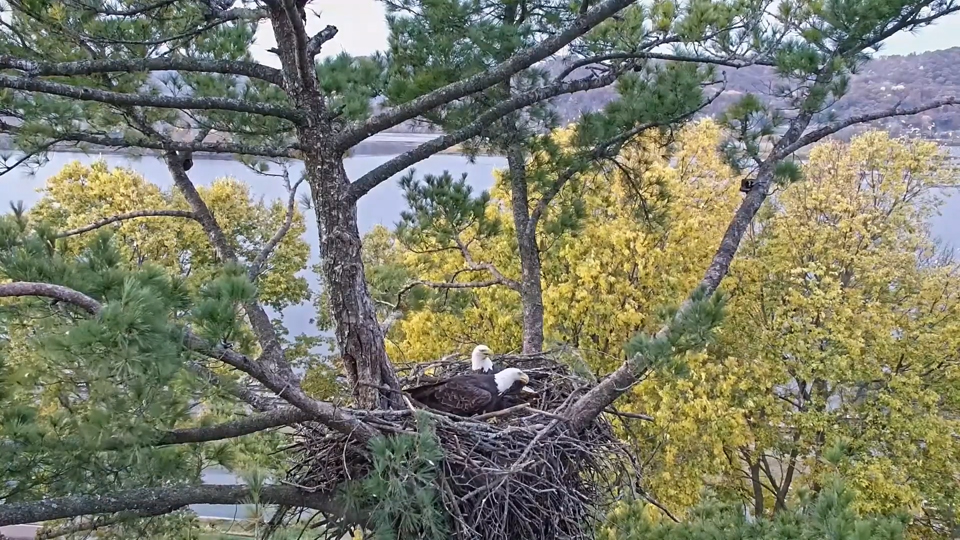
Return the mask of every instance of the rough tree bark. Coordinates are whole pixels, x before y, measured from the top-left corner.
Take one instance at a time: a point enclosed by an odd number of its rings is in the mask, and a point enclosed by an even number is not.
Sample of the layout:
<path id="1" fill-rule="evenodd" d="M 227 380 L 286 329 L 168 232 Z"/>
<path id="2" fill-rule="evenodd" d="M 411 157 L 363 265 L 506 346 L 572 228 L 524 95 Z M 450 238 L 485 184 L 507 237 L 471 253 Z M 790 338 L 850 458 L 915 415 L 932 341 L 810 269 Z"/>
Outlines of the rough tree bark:
<path id="1" fill-rule="evenodd" d="M 542 296 L 541 269 L 540 252 L 536 235 L 536 227 L 530 227 L 529 200 L 526 173 L 526 157 L 523 148 L 517 144 L 512 144 L 507 150 L 509 173 L 511 184 L 511 203 L 521 269 L 520 290 L 522 310 L 522 350 L 524 354 L 533 354 L 542 351 L 544 339 L 544 308 Z"/>
<path id="2" fill-rule="evenodd" d="M 336 322 L 336 337 L 343 368 L 358 405 L 364 408 L 398 407 L 402 405 L 397 394 L 389 390 L 399 390 L 399 382 L 386 353 L 384 337 L 366 284 L 361 252 L 361 242 L 355 202 L 348 199 L 350 182 L 343 167 L 343 151 L 331 142 L 335 139 L 334 119 L 328 110 L 314 74 L 313 57 L 319 50 L 319 46 L 309 46 L 303 38 L 305 31 L 298 16 L 289 16 L 285 2 L 273 7 L 271 19 L 277 39 L 277 46 L 287 91 L 299 109 L 306 112 L 306 120 L 297 127 L 304 164 L 318 227 L 323 274 Z"/>

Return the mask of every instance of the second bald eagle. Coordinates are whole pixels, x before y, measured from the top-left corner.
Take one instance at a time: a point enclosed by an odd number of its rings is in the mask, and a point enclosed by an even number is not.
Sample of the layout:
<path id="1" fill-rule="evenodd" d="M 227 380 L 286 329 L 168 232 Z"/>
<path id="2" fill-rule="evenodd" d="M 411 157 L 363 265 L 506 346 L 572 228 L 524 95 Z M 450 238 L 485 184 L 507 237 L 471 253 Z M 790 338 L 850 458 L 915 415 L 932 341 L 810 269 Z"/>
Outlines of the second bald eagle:
<path id="1" fill-rule="evenodd" d="M 460 375 L 437 383 L 425 385 L 410 389 L 408 393 L 418 402 L 433 409 L 461 416 L 469 416 L 499 410 L 503 396 L 521 391 L 529 381 L 529 377 L 518 368 L 507 368 L 495 374 L 476 374 Z"/>

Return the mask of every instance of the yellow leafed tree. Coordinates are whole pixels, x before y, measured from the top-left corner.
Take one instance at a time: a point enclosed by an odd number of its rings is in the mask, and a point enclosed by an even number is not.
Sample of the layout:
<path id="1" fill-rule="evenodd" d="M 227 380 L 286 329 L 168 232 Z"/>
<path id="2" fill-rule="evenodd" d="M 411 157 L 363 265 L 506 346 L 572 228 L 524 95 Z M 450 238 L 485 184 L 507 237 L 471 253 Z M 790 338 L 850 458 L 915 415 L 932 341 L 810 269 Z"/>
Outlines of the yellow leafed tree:
<path id="1" fill-rule="evenodd" d="M 30 211 L 37 220 L 52 224 L 65 231 L 86 226 L 105 218 L 142 210 L 189 210 L 188 206 L 178 191 L 163 190 L 134 171 L 119 167 L 111 168 L 102 160 L 87 166 L 74 161 L 49 179 L 42 190 L 43 197 Z M 188 283 L 203 284 L 217 268 L 215 252 L 198 222 L 180 217 L 148 217 L 128 220 L 110 225 L 123 251 L 134 261 L 156 263 L 177 275 L 187 276 Z M 285 221 L 287 208 L 279 199 L 269 203 L 254 201 L 247 184 L 232 178 L 219 178 L 208 187 L 198 187 L 199 193 L 215 216 L 241 259 L 249 263 Z M 290 230 L 277 246 L 258 282 L 259 297 L 264 303 L 278 309 L 306 300 L 309 295 L 306 280 L 297 274 L 305 268 L 309 254 L 309 246 L 302 238 L 305 228 L 302 214 L 295 207 Z M 82 239 L 71 244 L 83 245 Z"/>
<path id="2" fill-rule="evenodd" d="M 780 510 L 802 489 L 819 489 L 832 468 L 823 465 L 823 452 L 840 444 L 848 451 L 841 470 L 858 494 L 857 509 L 873 513 L 911 512 L 915 519 L 913 535 L 944 534 L 950 507 L 958 504 L 957 480 L 960 476 L 960 443 L 957 439 L 960 371 L 957 355 L 960 345 L 960 283 L 956 263 L 943 256 L 929 235 L 927 220 L 938 206 L 935 187 L 957 184 L 946 155 L 930 142 L 896 140 L 875 131 L 847 143 L 829 142 L 815 148 L 803 168 L 804 179 L 777 194 L 753 226 L 723 287 L 732 295 L 719 343 L 705 355 L 690 359 L 691 377 L 684 379 L 655 378 L 640 386 L 638 399 L 658 421 L 646 430 L 666 441 L 651 478 L 651 488 L 666 505 L 679 512 L 698 500 L 705 489 L 748 499 L 755 513 Z"/>
<path id="3" fill-rule="evenodd" d="M 660 142 L 652 137 L 639 140 L 625 149 L 619 161 L 633 164 L 629 169 L 614 167 L 583 179 L 575 189 L 560 196 L 583 201 L 584 215 L 574 230 L 558 233 L 547 231 L 540 233 L 546 341 L 576 346 L 594 367 L 605 370 L 622 361 L 622 345 L 639 329 L 652 329 L 659 322 L 653 316 L 658 307 L 679 301 L 695 285 L 713 253 L 737 199 L 737 182 L 714 150 L 721 136 L 718 127 L 708 120 L 682 131 L 674 144 L 673 167 Z M 408 312 L 390 333 L 392 358 L 424 360 L 483 343 L 500 352 L 520 349 L 519 295 L 506 287 L 494 286 L 468 291 L 439 291 L 419 309 Z M 503 178 L 498 175 L 486 213 L 501 224 L 499 235 L 474 239 L 472 230 L 462 235 L 475 263 L 490 263 L 506 276 L 516 279 L 519 273 L 509 199 Z M 443 283 L 455 276 L 469 276 L 461 253 L 453 251 L 415 253 L 394 242 L 394 263 L 401 265 L 412 278 Z"/>
<path id="4" fill-rule="evenodd" d="M 772 513 L 790 503 L 801 489 L 818 489 L 829 471 L 820 458 L 826 449 L 844 445 L 849 456 L 840 467 L 858 493 L 857 508 L 869 512 L 909 511 L 916 517 L 913 534 L 925 534 L 945 525 L 949 507 L 957 503 L 960 466 L 957 431 L 960 282 L 955 268 L 932 241 L 925 222 L 938 207 L 934 187 L 957 183 L 945 155 L 933 143 L 892 139 L 884 133 L 868 133 L 847 144 L 827 143 L 816 147 L 802 170 L 804 180 L 778 189 L 753 226 L 722 289 L 732 295 L 718 342 L 705 352 L 687 357 L 688 375 L 656 374 L 623 399 L 623 408 L 653 415 L 656 422 L 639 424 L 640 435 L 654 453 L 645 476 L 649 493 L 678 517 L 710 495 L 749 502 L 753 512 Z M 585 179 L 568 197 L 583 200 L 583 218 L 576 228 L 559 235 L 540 234 L 547 341 L 575 347 L 596 372 L 607 372 L 622 361 L 622 346 L 637 330 L 657 330 L 657 309 L 679 303 L 700 279 L 739 200 L 739 183 L 716 151 L 722 135 L 715 123 L 704 121 L 682 130 L 666 155 L 654 139 L 644 139 L 621 154 L 618 167 Z M 426 360 L 483 342 L 502 352 L 520 348 L 519 295 L 504 286 L 433 291 L 413 300 L 389 334 L 393 359 Z M 368 253 L 368 276 L 387 301 L 406 281 L 470 281 L 464 258 L 457 250 L 411 250 L 382 229 L 371 235 L 376 254 Z M 461 237 L 474 264 L 491 264 L 509 279 L 518 275 L 508 193 L 498 177 L 486 215 L 502 225 L 498 235 L 480 237 L 468 228 Z"/>

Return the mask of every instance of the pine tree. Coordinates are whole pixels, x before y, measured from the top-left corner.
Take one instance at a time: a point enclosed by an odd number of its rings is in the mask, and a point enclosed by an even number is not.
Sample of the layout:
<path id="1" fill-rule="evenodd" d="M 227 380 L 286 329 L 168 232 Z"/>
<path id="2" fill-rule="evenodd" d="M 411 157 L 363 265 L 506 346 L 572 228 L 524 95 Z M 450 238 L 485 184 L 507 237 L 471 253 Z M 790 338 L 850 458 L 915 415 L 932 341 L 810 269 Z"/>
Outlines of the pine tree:
<path id="1" fill-rule="evenodd" d="M 613 168 L 611 161 L 624 145 L 646 131 L 675 127 L 710 103 L 717 94 L 721 81 L 713 66 L 739 67 L 768 63 L 766 50 L 740 50 L 751 37 L 749 19 L 754 13 L 747 7 L 703 2 L 679 13 L 671 5 L 632 6 L 577 46 L 578 53 L 553 70 L 531 68 L 524 73 L 428 117 L 429 122 L 446 131 L 458 129 L 487 103 L 503 100 L 545 84 L 560 82 L 589 69 L 603 74 L 597 77 L 615 84 L 619 99 L 598 112 L 582 115 L 567 146 L 558 145 L 553 134 L 560 124 L 555 112 L 541 104 L 504 116 L 464 146 L 469 155 L 483 150 L 507 156 L 513 227 L 520 269 L 519 279 L 510 278 L 488 261 L 477 260 L 469 246 L 487 237 L 480 222 L 473 237 L 466 238 L 467 222 L 439 224 L 437 217 L 416 211 L 403 215 L 402 230 L 418 237 L 404 239 L 415 248 L 448 249 L 461 252 L 464 259 L 463 275 L 486 279 L 422 283 L 435 289 L 465 289 L 495 285 L 513 289 L 521 298 L 524 353 L 540 352 L 544 343 L 541 252 L 561 235 L 576 229 L 581 204 L 572 185 L 573 197 L 557 198 L 568 183 L 576 183 L 587 169 Z M 514 47 L 479 49 L 480 54 L 489 50 L 488 58 L 477 59 L 480 64 L 498 62 L 556 24 L 565 3 L 547 4 L 534 11 L 524 3 L 475 2 L 465 18 L 492 11 L 498 14 L 491 23 L 517 38 Z M 459 215 L 470 206 L 482 204 L 486 197 L 472 198 L 464 180 L 453 183 L 446 177 L 415 180 L 412 172 L 401 182 L 410 207 L 431 206 L 438 214 Z M 653 50 L 673 41 L 697 46 L 697 53 L 664 54 Z M 406 30 L 411 33 L 428 31 L 430 19 L 425 19 L 423 26 Z M 713 86 L 708 97 L 703 88 Z M 451 235 L 450 227 L 460 229 Z"/>
<path id="2" fill-rule="evenodd" d="M 844 91 L 846 78 L 881 41 L 900 31 L 912 31 L 960 8 L 951 0 L 857 0 L 835 3 L 785 1 L 774 7 L 762 2 L 657 2 L 647 9 L 629 9 L 630 0 L 573 3 L 449 0 L 391 2 L 391 52 L 371 58 L 315 59 L 337 32 L 332 26 L 309 35 L 307 2 L 268 0 L 235 6 L 209 0 L 78 2 L 14 1 L 0 37 L 0 102 L 6 121 L 0 127 L 26 155 L 9 166 L 40 158 L 56 144 L 160 151 L 178 191 L 215 250 L 224 270 L 196 295 L 183 295 L 176 280 L 150 268 L 122 268 L 102 239 L 75 261 L 62 258 L 49 230 L 28 231 L 17 217 L 5 226 L 2 297 L 20 297 L 17 309 L 43 309 L 36 297 L 56 299 L 57 314 L 38 328 L 46 341 L 3 354 L 40 354 L 57 374 L 80 352 L 84 378 L 98 383 L 83 387 L 82 424 L 71 437 L 119 447 L 220 440 L 306 420 L 318 421 L 366 446 L 381 432 L 352 411 L 307 395 L 292 372 L 289 349 L 256 293 L 261 260 L 246 261 L 189 178 L 194 153 L 237 154 L 261 171 L 269 161 L 303 160 L 319 227 L 323 276 L 344 371 L 360 408 L 398 407 L 397 383 L 366 281 L 355 203 L 379 184 L 433 154 L 481 136 L 477 144 L 512 152 L 515 173 L 523 161 L 542 153 L 553 159 L 550 139 L 531 135 L 553 125 L 541 101 L 621 81 L 619 104 L 580 122 L 575 150 L 555 160 L 565 168 L 517 182 L 516 196 L 533 184 L 544 196 L 564 187 L 563 176 L 619 147 L 633 130 L 662 122 L 673 124 L 704 101 L 697 86 L 709 76 L 697 65 L 657 68 L 634 62 L 657 59 L 653 41 L 684 46 L 670 61 L 708 46 L 708 58 L 769 58 L 787 82 L 785 111 L 745 101 L 729 115 L 731 162 L 757 168 L 746 195 L 695 297 L 679 308 L 662 335 L 639 341 L 636 355 L 573 405 L 569 424 L 574 430 L 590 422 L 653 364 L 645 355 L 664 356 L 667 346 L 701 344 L 708 328 L 718 303 L 710 299 L 730 265 L 745 230 L 776 181 L 796 178 L 784 161 L 800 148 L 855 123 L 954 103 L 946 99 L 911 110 L 894 109 L 809 129 L 817 114 Z M 24 498 L 45 500 L 3 505 L 0 525 L 125 511 L 140 515 L 162 514 L 189 504 L 235 502 L 255 495 L 249 486 L 194 486 L 174 471 L 189 462 L 176 455 L 169 478 L 158 468 L 128 477 L 117 467 L 87 472 L 81 464 L 62 471 L 80 476 L 58 488 L 53 478 L 33 484 L 30 448 L 42 452 L 48 435 L 34 419 L 45 412 L 32 393 L 9 393 L 6 452 L 22 473 Z M 187 431 L 172 427 L 186 406 L 181 386 L 223 382 L 215 371 L 195 369 L 198 359 L 212 360 L 247 375 L 291 406 L 277 409 L 246 396 L 259 415 Z M 370 136 L 413 119 L 441 125 L 446 133 L 353 179 L 346 177 L 344 154 Z M 265 486 L 256 490 L 256 500 L 342 513 L 327 494 L 304 492 L 288 486 Z M 545 80 L 532 66 L 566 48 L 574 54 L 573 65 L 601 67 L 577 77 Z M 280 69 L 253 62 L 250 49 L 259 22 L 268 22 L 276 39 Z M 252 329 L 257 346 L 237 351 L 222 340 L 240 327 L 241 314 Z M 14 314 L 8 323 L 26 339 L 34 336 L 29 313 Z M 65 451 L 45 458 L 52 468 L 68 461 Z M 78 405 L 67 395 L 57 401 L 66 411 Z M 675 86 L 683 90 L 674 102 L 662 93 Z M 127 417 L 103 415 L 103 409 L 127 411 Z M 384 108 L 372 110 L 373 98 L 385 98 Z M 258 252 L 269 258 L 272 239 Z M 533 233 L 521 240 L 536 248 Z M 535 276 L 528 256 L 527 278 Z"/>

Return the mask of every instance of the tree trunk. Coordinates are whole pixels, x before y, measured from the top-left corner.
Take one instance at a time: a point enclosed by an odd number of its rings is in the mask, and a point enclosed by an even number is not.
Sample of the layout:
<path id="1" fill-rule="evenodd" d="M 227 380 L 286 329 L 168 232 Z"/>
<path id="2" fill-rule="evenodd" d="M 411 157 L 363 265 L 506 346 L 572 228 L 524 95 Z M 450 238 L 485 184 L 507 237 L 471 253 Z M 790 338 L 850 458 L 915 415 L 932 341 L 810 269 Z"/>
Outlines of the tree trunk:
<path id="1" fill-rule="evenodd" d="M 511 190 L 514 223 L 516 231 L 521 268 L 520 292 L 521 296 L 523 324 L 522 350 L 525 355 L 542 352 L 544 338 L 544 309 L 542 297 L 541 270 L 540 254 L 536 236 L 536 227 L 528 231 L 528 225 L 530 220 L 525 157 L 523 150 L 519 145 L 512 145 L 507 151 Z"/>
<path id="2" fill-rule="evenodd" d="M 330 301 L 330 307 L 335 323 L 336 339 L 344 369 L 358 406 L 366 408 L 383 408 L 400 405 L 399 395 L 381 388 L 399 389 L 399 382 L 385 351 L 385 341 L 366 282 L 361 254 L 361 239 L 358 227 L 356 205 L 344 201 L 349 184 L 341 157 L 325 155 L 322 150 L 306 155 L 305 163 L 318 225 L 324 282 Z"/>
<path id="3" fill-rule="evenodd" d="M 344 370 L 358 407 L 370 409 L 401 406 L 398 379 L 386 354 L 384 335 L 377 320 L 373 303 L 366 284 L 361 254 L 361 240 L 358 227 L 356 203 L 347 199 L 350 183 L 343 166 L 343 151 L 336 149 L 333 121 L 317 83 L 313 59 L 305 44 L 309 38 L 297 14 L 287 12 L 286 4 L 280 3 L 273 11 L 271 18 L 287 94 L 300 109 L 307 112 L 307 120 L 297 128 L 308 183 L 317 220 L 324 281 L 330 298 L 330 307 L 335 324 L 335 335 Z"/>

